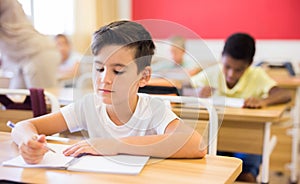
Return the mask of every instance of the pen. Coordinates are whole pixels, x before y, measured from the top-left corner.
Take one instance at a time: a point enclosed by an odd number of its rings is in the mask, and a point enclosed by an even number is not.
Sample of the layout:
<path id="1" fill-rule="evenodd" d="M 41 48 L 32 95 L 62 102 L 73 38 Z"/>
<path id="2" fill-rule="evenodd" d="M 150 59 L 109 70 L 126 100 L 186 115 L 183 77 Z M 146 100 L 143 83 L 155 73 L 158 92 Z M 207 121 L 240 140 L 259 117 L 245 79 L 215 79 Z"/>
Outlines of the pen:
<path id="1" fill-rule="evenodd" d="M 15 128 L 15 124 L 10 121 L 8 121 L 6 125 L 12 129 Z M 43 146 L 48 149 L 48 150 L 54 152 L 52 153 L 56 153 L 56 151 L 46 145 Z M 38 136 L 39 135 L 35 135 L 34 138 L 34 140 L 36 140 Z"/>

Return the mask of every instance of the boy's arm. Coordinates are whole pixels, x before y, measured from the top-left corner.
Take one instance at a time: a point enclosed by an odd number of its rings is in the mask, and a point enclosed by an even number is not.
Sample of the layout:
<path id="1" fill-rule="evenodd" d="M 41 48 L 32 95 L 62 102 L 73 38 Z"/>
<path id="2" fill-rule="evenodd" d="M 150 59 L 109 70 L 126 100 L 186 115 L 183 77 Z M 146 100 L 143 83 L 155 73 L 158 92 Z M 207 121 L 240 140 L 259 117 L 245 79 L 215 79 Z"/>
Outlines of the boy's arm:
<path id="1" fill-rule="evenodd" d="M 274 87 L 270 89 L 268 97 L 264 99 L 266 105 L 272 105 L 276 104 L 285 103 L 291 100 L 291 92 L 289 90 L 277 87 L 276 85 L 275 87 Z"/>
<path id="2" fill-rule="evenodd" d="M 81 142 L 72 146 L 64 152 L 65 155 L 69 155 L 76 156 L 82 153 L 88 153 L 98 155 L 111 155 L 120 154 L 143 155 L 165 158 L 171 157 L 172 158 L 199 158 L 204 157 L 207 151 L 204 147 L 201 151 L 200 145 L 202 142 L 202 136 L 191 128 L 185 125 L 177 119 L 171 122 L 167 127 L 164 135 L 159 135 L 135 136 L 120 138 L 122 139 L 99 139 L 97 138 Z"/>
<path id="3" fill-rule="evenodd" d="M 21 154 L 25 161 L 30 164 L 34 164 L 39 163 L 42 159 L 44 155 L 48 150 L 45 146 L 46 142 L 45 135 L 48 135 L 60 132 L 67 129 L 67 126 L 61 113 L 59 112 L 27 120 L 17 123 L 15 127 L 12 131 L 12 137 L 14 142 L 18 144 Z"/>
<path id="4" fill-rule="evenodd" d="M 244 107 L 253 108 L 259 108 L 277 104 L 285 103 L 291 100 L 291 93 L 289 90 L 277 87 L 276 85 L 275 87 L 273 87 L 269 90 L 269 94 L 268 97 L 263 99 L 251 98 L 246 99 L 244 103 Z"/>
<path id="5" fill-rule="evenodd" d="M 67 130 L 67 126 L 65 121 L 61 113 L 62 112 L 57 112 L 34 118 L 22 121 L 16 124 L 16 125 L 12 132 L 12 137 L 15 143 L 19 144 L 25 140 L 31 139 L 33 135 L 40 134 L 49 135 L 53 134 Z"/>
<path id="6" fill-rule="evenodd" d="M 160 157 L 183 158 L 199 158 L 204 157 L 206 153 L 206 149 L 200 150 L 200 145 L 202 141 L 202 136 L 191 128 L 187 126 L 182 123 L 177 119 L 171 122 L 167 127 L 165 131 L 165 134 L 161 135 L 146 136 L 140 137 L 128 137 L 121 140 L 124 144 L 121 144 L 125 147 L 120 151 L 124 151 L 128 154 L 133 154 L 129 152 L 134 152 L 152 156 Z M 133 147 L 130 145 L 135 145 Z"/>

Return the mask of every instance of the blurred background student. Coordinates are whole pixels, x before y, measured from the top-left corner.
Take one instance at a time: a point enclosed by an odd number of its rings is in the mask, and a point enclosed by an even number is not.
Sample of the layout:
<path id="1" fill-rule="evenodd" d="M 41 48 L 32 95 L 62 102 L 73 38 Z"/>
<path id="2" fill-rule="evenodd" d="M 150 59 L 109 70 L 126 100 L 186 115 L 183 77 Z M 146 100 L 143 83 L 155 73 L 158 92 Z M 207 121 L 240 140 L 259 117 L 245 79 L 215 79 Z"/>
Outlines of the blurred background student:
<path id="1" fill-rule="evenodd" d="M 163 60 L 158 61 L 151 66 L 154 74 L 157 74 L 164 77 L 172 79 L 176 79 L 182 81 L 183 85 L 188 85 L 190 80 L 190 77 L 196 74 L 201 71 L 200 65 L 186 54 L 186 40 L 184 37 L 180 36 L 172 36 L 166 41 L 169 45 L 170 55 L 171 56 L 170 60 L 165 59 Z"/>
<path id="2" fill-rule="evenodd" d="M 61 55 L 61 61 L 58 70 L 58 75 L 61 80 L 66 80 L 71 79 L 75 76 L 80 63 L 81 57 L 82 59 L 82 55 L 74 50 L 73 50 L 71 42 L 66 35 L 62 34 L 57 34 L 55 37 L 55 39 L 56 45 Z M 70 82 L 66 82 L 65 85 L 71 85 Z"/>
<path id="3" fill-rule="evenodd" d="M 60 56 L 58 51 L 55 46 L 54 41 L 46 36 L 41 34 L 35 30 L 32 24 L 25 14 L 20 3 L 16 0 L 0 0 L 0 51 L 2 55 L 2 70 L 14 72 L 10 84 L 9 88 L 30 88 L 34 87 L 39 88 L 49 88 L 57 86 L 57 68 L 60 61 Z"/>

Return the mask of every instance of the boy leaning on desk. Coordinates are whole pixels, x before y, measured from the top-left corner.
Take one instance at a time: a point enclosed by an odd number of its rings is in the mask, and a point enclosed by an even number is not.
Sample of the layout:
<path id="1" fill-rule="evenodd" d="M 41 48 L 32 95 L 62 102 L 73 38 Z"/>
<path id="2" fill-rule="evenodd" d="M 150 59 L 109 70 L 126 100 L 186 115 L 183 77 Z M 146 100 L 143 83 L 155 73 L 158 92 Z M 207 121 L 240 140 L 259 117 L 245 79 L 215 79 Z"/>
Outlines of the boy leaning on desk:
<path id="1" fill-rule="evenodd" d="M 20 152 L 26 162 L 33 164 L 40 162 L 45 154 L 48 150 L 44 146 L 46 142 L 45 135 L 49 135 L 68 130 L 72 132 L 83 130 L 87 130 L 89 135 L 88 139 L 77 143 L 71 146 L 63 152 L 67 156 L 78 156 L 84 153 L 95 155 L 114 155 L 121 154 L 144 155 L 157 157 L 190 158 L 200 158 L 206 155 L 206 148 L 199 150 L 202 139 L 201 135 L 192 129 L 183 124 L 175 114 L 161 101 L 145 94 L 137 94 L 138 88 L 146 85 L 150 78 L 151 74 L 151 70 L 150 63 L 155 47 L 151 37 L 147 30 L 141 25 L 137 23 L 129 21 L 117 21 L 104 26 L 94 33 L 91 46 L 94 57 L 93 75 L 94 93 L 86 96 L 72 104 L 64 107 L 58 112 L 27 120 L 17 123 L 12 132 L 13 139 L 19 146 Z M 37 133 L 39 138 L 33 139 Z"/>
<path id="2" fill-rule="evenodd" d="M 244 103 L 244 107 L 249 108 L 260 108 L 271 105 L 288 102 L 291 98 L 291 95 L 289 91 L 278 87 L 275 81 L 270 78 L 260 67 L 253 67 L 251 66 L 255 52 L 255 40 L 249 35 L 245 33 L 236 33 L 230 36 L 229 36 L 225 43 L 222 54 L 222 64 L 209 67 L 196 75 L 191 79 L 194 87 L 199 87 L 200 91 L 198 96 L 203 97 L 210 97 L 214 91 L 217 95 L 245 99 Z M 261 161 L 261 155 L 256 155 L 237 153 L 217 153 L 220 154 L 231 155 L 239 158 L 243 160 L 243 170 L 241 174 L 238 178 L 238 180 L 251 182 L 255 182 Z"/>

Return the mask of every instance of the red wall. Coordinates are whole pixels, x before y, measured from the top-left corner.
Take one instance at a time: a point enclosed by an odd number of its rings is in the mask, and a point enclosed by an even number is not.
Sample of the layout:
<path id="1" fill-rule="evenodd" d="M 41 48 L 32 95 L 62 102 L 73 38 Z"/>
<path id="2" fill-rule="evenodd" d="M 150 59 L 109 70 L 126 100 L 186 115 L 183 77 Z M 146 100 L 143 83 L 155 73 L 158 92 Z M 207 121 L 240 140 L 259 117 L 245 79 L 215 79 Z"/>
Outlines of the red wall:
<path id="1" fill-rule="evenodd" d="M 190 29 L 203 38 L 223 39 L 235 32 L 241 31 L 246 32 L 252 35 L 257 39 L 300 39 L 300 0 L 132 0 L 132 20 L 151 19 L 155 19 L 168 20 L 182 25 Z M 169 37 L 171 33 L 176 33 L 176 29 L 163 29 L 162 24 L 158 24 L 154 29 L 153 26 L 149 26 L 155 30 L 154 38 L 164 38 Z M 192 34 L 187 34 L 182 36 L 187 36 L 191 38 L 196 36 Z"/>

